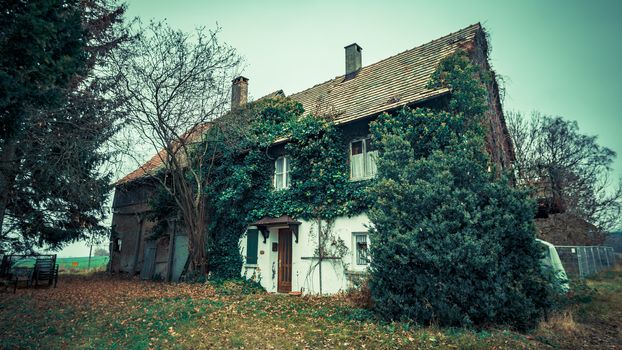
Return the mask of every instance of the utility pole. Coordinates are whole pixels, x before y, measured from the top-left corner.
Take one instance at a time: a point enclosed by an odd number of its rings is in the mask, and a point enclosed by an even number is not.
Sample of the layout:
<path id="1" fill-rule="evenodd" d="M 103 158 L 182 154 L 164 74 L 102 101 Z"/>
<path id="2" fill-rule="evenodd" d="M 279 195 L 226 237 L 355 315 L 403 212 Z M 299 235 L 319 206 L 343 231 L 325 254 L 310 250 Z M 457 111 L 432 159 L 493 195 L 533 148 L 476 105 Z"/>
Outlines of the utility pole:
<path id="1" fill-rule="evenodd" d="M 92 251 L 93 245 L 91 241 L 89 253 L 88 265 L 87 269 L 89 269 L 90 271 L 91 261 Z"/>

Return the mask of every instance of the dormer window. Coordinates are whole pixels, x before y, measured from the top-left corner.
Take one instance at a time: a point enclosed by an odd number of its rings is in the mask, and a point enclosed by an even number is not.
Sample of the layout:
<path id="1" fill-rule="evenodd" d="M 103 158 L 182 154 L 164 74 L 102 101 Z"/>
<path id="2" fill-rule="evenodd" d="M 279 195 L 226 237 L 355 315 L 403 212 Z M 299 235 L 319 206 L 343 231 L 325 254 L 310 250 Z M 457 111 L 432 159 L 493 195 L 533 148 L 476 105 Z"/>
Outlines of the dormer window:
<path id="1" fill-rule="evenodd" d="M 290 160 L 288 156 L 283 156 L 276 159 L 275 164 L 274 183 L 274 187 L 276 190 L 280 190 L 289 188 L 291 179 L 290 170 Z"/>
<path id="2" fill-rule="evenodd" d="M 350 176 L 351 180 L 360 180 L 372 178 L 375 176 L 377 171 L 376 164 L 377 150 L 372 149 L 370 137 L 363 139 L 355 140 L 350 143 L 350 166 L 351 174 Z"/>

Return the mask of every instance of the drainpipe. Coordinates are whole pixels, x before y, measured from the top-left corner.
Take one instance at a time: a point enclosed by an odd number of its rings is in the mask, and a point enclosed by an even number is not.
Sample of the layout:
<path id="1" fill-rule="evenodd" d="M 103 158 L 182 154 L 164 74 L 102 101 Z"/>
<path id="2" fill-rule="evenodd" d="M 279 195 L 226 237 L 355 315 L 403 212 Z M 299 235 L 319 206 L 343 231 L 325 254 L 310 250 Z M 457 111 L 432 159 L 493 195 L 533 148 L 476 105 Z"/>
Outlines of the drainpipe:
<path id="1" fill-rule="evenodd" d="M 323 251 L 322 247 L 321 228 L 321 219 L 319 219 L 318 222 L 318 249 L 319 255 L 318 253 L 319 263 L 319 294 L 322 295 L 322 271 Z"/>
<path id="2" fill-rule="evenodd" d="M 173 264 L 174 257 L 175 243 L 176 220 L 175 222 L 174 220 L 172 230 L 169 236 L 169 250 L 167 274 L 167 282 L 171 282 L 172 280 Z"/>

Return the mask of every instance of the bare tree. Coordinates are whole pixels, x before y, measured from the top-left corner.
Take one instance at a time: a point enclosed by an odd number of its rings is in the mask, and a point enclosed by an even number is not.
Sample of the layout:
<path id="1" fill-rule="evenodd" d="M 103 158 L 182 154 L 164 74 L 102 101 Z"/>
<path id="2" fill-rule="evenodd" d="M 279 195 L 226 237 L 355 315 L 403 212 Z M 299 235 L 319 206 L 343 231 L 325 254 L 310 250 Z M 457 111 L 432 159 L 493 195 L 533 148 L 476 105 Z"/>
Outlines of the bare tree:
<path id="1" fill-rule="evenodd" d="M 622 182 L 613 180 L 611 174 L 611 166 L 616 156 L 614 150 L 598 145 L 596 136 L 580 134 L 577 122 L 557 117 L 546 116 L 534 111 L 529 119 L 516 112 L 508 113 L 507 120 L 509 130 L 514 142 L 516 154 L 516 170 L 519 183 L 530 185 L 536 189 L 540 196 L 551 198 L 550 204 L 552 212 L 569 212 L 580 217 L 604 231 L 616 228 L 620 223 L 620 214 L 622 210 Z"/>
<path id="2" fill-rule="evenodd" d="M 204 275 L 207 271 L 206 240 L 207 213 L 205 187 L 208 183 L 215 157 L 218 151 L 216 147 L 209 147 L 206 138 L 207 130 L 214 127 L 214 119 L 224 114 L 228 106 L 231 79 L 239 69 L 240 59 L 234 49 L 218 40 L 219 29 L 208 31 L 199 28 L 192 34 L 173 29 L 164 23 L 151 22 L 146 28 L 141 29 L 139 37 L 124 53 L 116 58 L 120 78 L 117 93 L 125 97 L 125 108 L 129 116 L 129 125 L 139 142 L 147 142 L 156 153 L 161 164 L 158 175 L 152 177 L 170 194 L 179 210 L 181 221 L 189 239 L 189 250 L 193 270 Z"/>

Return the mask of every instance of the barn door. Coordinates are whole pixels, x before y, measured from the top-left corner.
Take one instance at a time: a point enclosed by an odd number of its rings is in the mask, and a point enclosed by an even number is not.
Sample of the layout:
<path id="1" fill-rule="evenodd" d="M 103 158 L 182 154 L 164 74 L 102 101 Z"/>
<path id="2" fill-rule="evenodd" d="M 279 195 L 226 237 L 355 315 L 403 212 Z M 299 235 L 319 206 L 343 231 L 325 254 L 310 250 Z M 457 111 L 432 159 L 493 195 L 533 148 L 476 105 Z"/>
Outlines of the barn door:
<path id="1" fill-rule="evenodd" d="M 140 278 L 144 280 L 153 278 L 155 268 L 156 250 L 156 244 L 155 240 L 150 240 L 145 243 L 144 257 L 142 269 L 140 274 Z"/>
<path id="2" fill-rule="evenodd" d="M 280 293 L 288 293 L 291 291 L 292 269 L 292 234 L 290 229 L 279 229 L 278 252 L 278 286 L 277 291 Z"/>
<path id="3" fill-rule="evenodd" d="M 172 274 L 171 281 L 175 282 L 179 282 L 181 276 L 189 256 L 188 241 L 188 236 L 175 236 L 173 263 L 171 271 Z"/>

